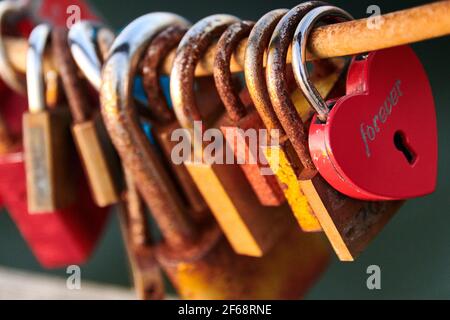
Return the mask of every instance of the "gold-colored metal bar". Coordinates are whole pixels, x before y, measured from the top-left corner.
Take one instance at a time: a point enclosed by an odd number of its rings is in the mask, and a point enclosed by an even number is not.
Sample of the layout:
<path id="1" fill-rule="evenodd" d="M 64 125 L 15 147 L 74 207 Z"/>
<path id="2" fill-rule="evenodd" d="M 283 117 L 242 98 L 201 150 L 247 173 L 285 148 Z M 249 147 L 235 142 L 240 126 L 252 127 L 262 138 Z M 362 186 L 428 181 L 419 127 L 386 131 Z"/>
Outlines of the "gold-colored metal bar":
<path id="1" fill-rule="evenodd" d="M 376 28 L 370 28 L 370 18 L 362 19 L 336 24 L 318 27 L 313 31 L 308 43 L 308 60 L 351 55 L 430 39 L 450 35 L 450 0 L 445 0 L 382 15 L 382 23 Z M 6 38 L 8 51 L 11 62 L 18 71 L 25 72 L 25 66 L 27 44 L 24 39 Z M 199 64 L 196 70 L 196 76 L 212 75 L 215 47 L 212 46 Z M 242 71 L 244 61 L 247 39 L 244 39 L 239 46 L 232 58 L 230 69 L 234 72 Z M 170 74 L 175 51 L 172 51 L 167 57 L 162 67 L 162 73 Z M 47 67 L 51 66 L 49 60 L 50 51 L 47 56 Z M 292 54 L 288 53 L 288 63 Z"/>

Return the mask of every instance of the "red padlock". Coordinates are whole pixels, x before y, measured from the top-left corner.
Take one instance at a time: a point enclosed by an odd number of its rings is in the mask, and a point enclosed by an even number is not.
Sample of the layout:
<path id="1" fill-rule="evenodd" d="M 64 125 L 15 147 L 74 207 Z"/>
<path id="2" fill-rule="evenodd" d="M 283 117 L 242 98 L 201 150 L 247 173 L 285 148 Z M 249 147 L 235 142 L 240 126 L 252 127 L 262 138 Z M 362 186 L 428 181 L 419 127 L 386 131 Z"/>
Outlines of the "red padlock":
<path id="1" fill-rule="evenodd" d="M 311 156 L 321 175 L 337 190 L 353 198 L 369 200 L 394 200 L 412 198 L 432 193 L 435 189 L 437 176 L 437 126 L 432 91 L 425 71 L 418 58 L 408 45 L 385 49 L 354 57 L 349 68 L 346 87 L 346 95 L 334 101 L 325 102 L 310 83 L 306 66 L 306 40 L 315 23 L 321 19 L 333 17 L 336 22 L 352 19 L 345 11 L 330 7 L 321 7 L 310 12 L 298 26 L 293 42 L 293 63 L 296 79 L 304 94 L 317 112 L 311 122 L 309 134 L 309 145 Z"/>
<path id="2" fill-rule="evenodd" d="M 78 264 L 84 262 L 92 251 L 105 225 L 107 216 L 107 210 L 97 208 L 90 197 L 89 190 L 83 175 L 78 175 L 77 202 L 69 207 L 53 212 L 30 215 L 27 209 L 27 202 L 25 178 L 24 158 L 21 143 L 22 121 L 22 114 L 27 108 L 27 102 L 25 97 L 15 94 L 10 89 L 2 90 L 2 104 L 0 108 L 2 117 L 7 125 L 8 132 L 17 144 L 5 154 L 0 155 L 0 195 L 2 202 L 8 210 L 24 238 L 41 264 L 46 267 L 57 267 L 69 264 Z M 8 62 L 4 55 L 4 61 Z"/>

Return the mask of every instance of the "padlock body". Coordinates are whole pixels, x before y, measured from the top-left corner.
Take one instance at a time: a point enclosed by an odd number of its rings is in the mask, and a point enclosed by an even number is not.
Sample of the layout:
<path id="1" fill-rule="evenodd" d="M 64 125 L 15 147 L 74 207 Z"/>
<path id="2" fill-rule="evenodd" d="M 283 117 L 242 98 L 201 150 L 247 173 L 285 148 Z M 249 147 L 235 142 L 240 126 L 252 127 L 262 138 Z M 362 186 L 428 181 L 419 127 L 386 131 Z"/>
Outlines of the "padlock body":
<path id="1" fill-rule="evenodd" d="M 270 250 L 289 226 L 294 222 L 287 204 L 276 207 L 262 206 L 238 164 L 210 163 L 192 161 L 185 164 L 192 178 L 196 184 L 231 245 L 236 252 L 245 255 L 260 257 Z M 233 154 L 231 150 L 216 151 L 220 154 Z M 228 148 L 225 143 L 221 148 Z"/>
<path id="2" fill-rule="evenodd" d="M 100 115 L 98 113 L 93 119 L 82 123 L 78 123 L 72 126 L 73 135 L 90 187 L 95 202 L 98 206 L 103 207 L 117 203 L 119 199 L 118 191 L 117 160 L 114 154 L 105 132 Z"/>
<path id="3" fill-rule="evenodd" d="M 238 124 L 234 124 L 226 117 L 222 120 L 222 124 L 220 128 L 230 148 L 232 149 L 236 159 L 241 159 L 240 166 L 255 193 L 261 203 L 266 206 L 278 206 L 286 201 L 284 194 L 278 181 L 267 162 L 261 148 L 265 141 L 260 141 L 263 139 L 260 130 L 264 130 L 264 126 L 258 114 L 254 111 L 241 119 Z M 264 137 L 268 137 L 267 133 Z"/>
<path id="4" fill-rule="evenodd" d="M 45 111 L 34 113 L 27 112 L 23 116 L 23 138 L 27 179 L 28 208 L 31 213 L 49 212 L 69 206 L 74 200 L 75 193 L 72 172 L 70 168 L 71 158 L 71 152 L 69 124 L 70 119 L 68 113 L 62 108 L 59 110 Z"/>
<path id="5" fill-rule="evenodd" d="M 313 118 L 309 137 L 309 145 L 312 158 L 320 173 L 332 187 L 351 197 L 369 200 L 391 200 L 412 198 L 425 195 L 434 191 L 437 177 L 437 136 L 436 119 L 432 91 L 424 69 L 417 57 L 409 46 L 402 46 L 369 53 L 366 59 L 353 59 L 347 79 L 347 94 L 336 101 L 325 123 Z"/>
<path id="6" fill-rule="evenodd" d="M 320 234 L 306 234 L 301 232 L 294 226 L 285 232 L 274 247 L 262 258 L 248 257 L 236 254 L 222 235 L 217 229 L 212 229 L 204 234 L 199 246 L 192 249 L 187 248 L 184 252 L 173 252 L 163 245 L 158 248 L 158 260 L 168 275 L 182 299 L 297 299 L 301 298 L 325 270 L 329 262 L 330 252 L 328 245 Z"/>

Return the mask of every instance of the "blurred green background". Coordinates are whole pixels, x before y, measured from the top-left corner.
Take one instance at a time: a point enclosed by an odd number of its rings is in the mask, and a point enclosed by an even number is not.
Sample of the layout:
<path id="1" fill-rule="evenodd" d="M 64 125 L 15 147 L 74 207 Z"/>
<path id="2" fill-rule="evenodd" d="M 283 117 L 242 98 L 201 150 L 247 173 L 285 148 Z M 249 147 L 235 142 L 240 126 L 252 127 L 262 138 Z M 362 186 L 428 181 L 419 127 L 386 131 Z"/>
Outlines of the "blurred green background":
<path id="1" fill-rule="evenodd" d="M 388 299 L 393 298 L 416 299 L 450 299 L 450 216 L 449 212 L 450 196 L 450 147 L 448 141 L 450 137 L 450 86 L 447 78 L 450 74 L 450 37 L 414 44 L 413 47 L 427 70 L 435 98 L 439 132 L 439 171 L 438 186 L 435 193 L 426 197 L 409 201 L 361 256 L 354 263 L 342 263 L 335 258 L 328 270 L 307 296 L 310 299 Z M 290 8 L 299 3 L 298 1 L 238 1 L 234 0 L 220 1 L 182 1 L 178 0 L 164 1 L 136 0 L 91 0 L 90 2 L 111 25 L 119 29 L 138 16 L 153 11 L 169 11 L 180 14 L 193 22 L 212 13 L 230 13 L 245 19 L 256 20 L 270 10 L 283 7 Z M 130 285 L 127 264 L 116 215 L 113 215 L 101 242 L 89 263 L 82 267 L 83 279 L 126 286 Z M 39 266 L 29 250 L 6 212 L 0 213 L 0 265 L 51 274 L 65 275 L 65 270 L 47 271 Z M 358 18 L 368 17 L 366 10 L 369 5 L 377 4 L 384 13 L 424 4 L 428 1 L 376 1 L 357 0 L 353 1 L 331 1 Z M 366 286 L 366 268 L 373 264 L 380 265 L 382 274 L 381 281 L 382 290 L 369 291 Z"/>

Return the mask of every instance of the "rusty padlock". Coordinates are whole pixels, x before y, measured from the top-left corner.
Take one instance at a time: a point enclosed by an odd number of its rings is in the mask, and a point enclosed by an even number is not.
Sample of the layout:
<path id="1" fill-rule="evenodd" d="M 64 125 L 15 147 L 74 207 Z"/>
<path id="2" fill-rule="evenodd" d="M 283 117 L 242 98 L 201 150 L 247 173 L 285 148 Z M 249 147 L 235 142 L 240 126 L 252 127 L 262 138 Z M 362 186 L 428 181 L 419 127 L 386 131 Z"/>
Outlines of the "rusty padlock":
<path id="1" fill-rule="evenodd" d="M 183 209 L 182 203 L 168 174 L 156 154 L 155 148 L 149 143 L 140 126 L 133 105 L 131 80 L 137 74 L 138 62 L 147 44 L 160 31 L 172 25 L 186 26 L 187 22 L 178 16 L 165 13 L 153 13 L 139 18 L 126 27 L 117 38 L 114 43 L 102 73 L 103 84 L 101 90 L 102 113 L 105 119 L 106 126 L 124 164 L 141 183 L 137 184 L 139 190 L 157 222 L 163 235 L 163 242 L 157 246 L 157 257 L 182 298 L 191 299 L 295 299 L 303 295 L 324 269 L 328 261 L 329 251 L 320 234 L 306 234 L 299 231 L 294 224 L 288 229 L 277 244 L 262 258 L 244 257 L 234 252 L 215 223 L 209 219 L 200 223 L 194 221 L 187 211 Z"/>
<path id="2" fill-rule="evenodd" d="M 171 140 L 172 131 L 181 128 L 172 111 L 169 107 L 161 87 L 159 69 L 168 53 L 177 46 L 183 36 L 186 32 L 188 28 L 170 27 L 155 36 L 148 48 L 142 63 L 143 84 L 148 101 L 149 108 L 155 120 L 151 122 L 153 135 L 162 152 L 164 159 L 174 174 L 174 177 L 181 191 L 181 196 L 185 195 L 186 205 L 190 206 L 195 214 L 201 219 L 206 210 L 206 204 L 197 187 L 188 172 L 184 164 L 175 164 L 171 159 L 172 150 L 177 143 Z M 209 114 L 215 109 L 211 110 L 207 110 Z M 211 117 L 208 114 L 204 117 Z"/>
<path id="3" fill-rule="evenodd" d="M 145 209 L 130 172 L 123 167 L 125 179 L 125 188 L 117 205 L 120 227 L 127 255 L 135 291 L 138 299 L 149 300 L 162 299 L 164 295 L 164 284 L 160 268 L 156 261 L 151 243 L 151 239 L 148 228 Z M 73 25 L 69 32 L 69 36 L 72 54 L 80 70 L 93 87 L 98 90 L 101 82 L 101 72 L 102 60 L 106 57 L 115 35 L 101 24 L 85 21 L 80 21 Z"/>
<path id="4" fill-rule="evenodd" d="M 307 232 L 322 231 L 321 227 L 300 187 L 298 177 L 301 170 L 302 166 L 295 153 L 291 143 L 288 139 L 273 109 L 267 88 L 264 70 L 264 61 L 266 49 L 267 49 L 273 32 L 279 21 L 289 11 L 286 9 L 278 9 L 270 12 L 265 15 L 257 22 L 249 35 L 245 58 L 245 76 L 246 84 L 255 107 L 262 121 L 270 134 L 276 133 L 279 138 L 279 145 L 269 146 L 264 150 L 267 159 L 273 171 L 283 186 L 283 190 L 288 203 L 302 230 Z M 328 93 L 336 82 L 339 76 L 339 72 L 335 72 L 321 78 L 314 79 L 316 84 L 324 93 Z M 292 94 L 297 102 L 307 104 L 299 90 L 298 90 Z M 302 12 L 308 11 L 309 7 L 307 6 L 302 8 Z"/>
<path id="5" fill-rule="evenodd" d="M 83 78 L 78 75 L 78 71 L 75 63 L 72 57 L 67 36 L 67 31 L 62 27 L 55 27 L 52 32 L 52 45 L 55 61 L 58 66 L 58 71 L 62 82 L 73 121 L 72 130 L 73 137 L 76 144 L 79 155 L 83 165 L 95 203 L 100 207 L 105 207 L 117 203 L 119 199 L 118 184 L 119 179 L 118 174 L 119 170 L 115 156 L 114 151 L 107 135 L 98 109 L 92 108 L 97 102 L 89 96 L 87 84 Z M 79 33 L 79 29 L 80 24 L 72 26 L 71 31 L 70 46 L 77 46 L 79 42 L 77 40 Z"/>
<path id="6" fill-rule="evenodd" d="M 44 23 L 34 28 L 30 35 L 27 59 L 27 82 L 29 110 L 23 117 L 23 133 L 27 182 L 28 207 L 30 212 L 35 213 L 52 211 L 66 207 L 74 202 L 75 186 L 70 165 L 70 132 L 68 128 L 70 121 L 70 117 L 65 108 L 58 107 L 51 110 L 47 108 L 44 93 L 42 58 L 50 33 L 50 27 Z"/>
<path id="7" fill-rule="evenodd" d="M 361 201 L 347 197 L 333 189 L 317 172 L 312 178 L 299 181 L 301 188 L 337 254 L 341 260 L 351 261 L 360 253 L 382 228 L 393 214 L 400 208 L 402 202 L 377 202 Z M 267 71 L 267 80 L 271 101 L 278 117 L 290 140 L 298 146 L 297 154 L 304 164 L 311 162 L 307 146 L 307 137 L 301 135 L 307 131 L 305 122 L 301 119 L 301 114 L 309 115 L 307 119 L 311 117 L 311 107 L 305 104 L 297 105 L 288 97 L 283 95 L 285 82 L 283 78 L 285 55 L 279 52 L 286 52 L 291 39 L 285 37 L 292 37 L 298 21 L 283 19 L 274 32 L 269 52 Z M 301 21 L 296 32 L 304 32 L 312 16 L 308 13 Z M 305 32 L 300 38 L 303 42 L 303 54 L 305 53 L 306 41 Z M 328 6 L 324 6 L 309 12 L 316 14 Z M 303 109 L 299 114 L 299 109 Z M 295 67 L 294 72 L 298 71 Z"/>
<path id="8" fill-rule="evenodd" d="M 202 124 L 194 89 L 194 74 L 196 66 L 201 57 L 212 43 L 229 25 L 238 21 L 235 17 L 227 15 L 214 15 L 201 20 L 186 33 L 178 48 L 171 75 L 170 89 L 174 109 L 180 124 L 188 131 L 188 140 L 193 146 L 193 153 L 194 159 L 188 159 L 185 163 L 191 175 L 231 244 L 237 253 L 253 256 L 263 256 L 277 242 L 279 237 L 288 229 L 291 219 L 288 206 L 269 207 L 261 205 L 257 197 L 239 166 L 235 163 L 233 151 L 229 150 L 223 140 L 223 135 L 216 129 L 220 140 L 215 154 L 231 154 L 231 163 L 227 163 L 223 158 L 218 161 L 203 158 L 203 154 L 207 147 L 202 138 L 204 129 L 208 125 Z M 220 127 L 227 119 L 228 115 L 224 113 L 213 127 Z"/>
<path id="9" fill-rule="evenodd" d="M 228 113 L 228 124 L 224 122 L 220 128 L 235 156 L 252 188 L 257 196 L 261 204 L 268 206 L 278 206 L 285 202 L 284 194 L 280 185 L 276 177 L 267 165 L 267 161 L 260 147 L 262 143 L 261 139 L 265 139 L 267 135 L 261 137 L 261 133 L 264 126 L 258 114 L 253 106 L 244 104 L 236 89 L 236 85 L 237 79 L 233 79 L 230 70 L 230 63 L 232 54 L 241 40 L 248 37 L 254 25 L 252 21 L 242 21 L 231 25 L 222 35 L 216 46 L 216 53 L 214 63 L 214 76 L 217 89 L 219 94 Z M 250 140 L 252 134 L 257 136 L 257 139 L 253 139 L 253 146 Z M 245 88 L 240 95 L 246 95 Z"/>

